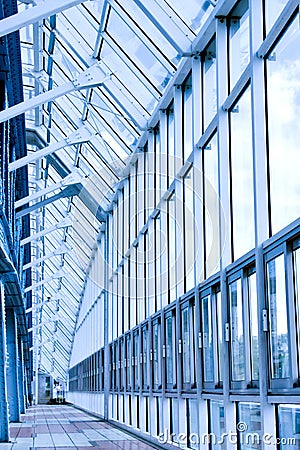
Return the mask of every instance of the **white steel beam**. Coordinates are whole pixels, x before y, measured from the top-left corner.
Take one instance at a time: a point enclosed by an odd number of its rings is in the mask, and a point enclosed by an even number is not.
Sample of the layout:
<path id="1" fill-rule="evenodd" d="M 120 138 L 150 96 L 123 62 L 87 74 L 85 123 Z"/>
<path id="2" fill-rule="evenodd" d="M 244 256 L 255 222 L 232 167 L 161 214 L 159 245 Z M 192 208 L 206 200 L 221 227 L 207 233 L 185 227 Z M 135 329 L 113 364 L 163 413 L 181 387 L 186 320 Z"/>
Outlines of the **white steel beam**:
<path id="1" fill-rule="evenodd" d="M 54 322 L 58 319 L 57 318 L 53 318 L 55 317 L 55 315 L 52 319 L 49 319 L 45 321 L 40 323 L 37 325 L 35 325 L 28 329 L 28 332 L 30 332 L 39 328 L 49 323 Z"/>
<path id="2" fill-rule="evenodd" d="M 38 309 L 42 306 L 45 305 L 55 302 L 56 302 L 61 299 L 61 295 L 57 296 L 56 297 L 56 293 L 55 295 L 48 299 L 42 302 L 38 303 L 27 309 L 25 310 L 26 314 Z"/>
<path id="3" fill-rule="evenodd" d="M 56 0 L 54 1 L 48 1 L 42 2 L 35 6 L 3 19 L 0 22 L 0 36 L 4 36 L 36 22 L 40 21 L 64 10 L 80 4 L 87 0 Z"/>
<path id="4" fill-rule="evenodd" d="M 40 348 L 50 342 L 53 342 L 53 338 L 49 338 L 40 343 L 33 345 L 35 346 L 30 347 L 30 349 L 28 350 L 33 351 L 35 349 Z"/>
<path id="5" fill-rule="evenodd" d="M 50 227 L 32 235 L 20 241 L 20 246 L 23 246 L 33 241 L 37 241 L 42 237 L 52 232 L 61 228 L 65 228 L 71 226 L 73 223 L 73 219 L 69 216 L 68 216 L 63 219 L 55 224 L 56 225 L 50 226 Z"/>
<path id="6" fill-rule="evenodd" d="M 34 267 L 43 262 L 53 257 L 53 256 L 57 256 L 72 252 L 70 251 L 73 251 L 73 248 L 69 247 L 64 243 L 62 243 L 62 245 L 54 251 L 45 255 L 44 256 L 33 261 L 23 266 L 23 269 L 24 271 L 32 267 Z"/>
<path id="7" fill-rule="evenodd" d="M 62 269 L 60 270 L 49 277 L 45 278 L 39 282 L 32 285 L 24 289 L 24 293 L 27 293 L 40 287 L 46 283 L 50 282 L 57 279 L 61 278 L 68 275 L 68 273 Z"/>
<path id="8" fill-rule="evenodd" d="M 62 140 L 48 146 L 41 150 L 39 150 L 9 164 L 9 173 L 19 168 L 29 164 L 43 157 L 53 153 L 67 146 L 88 142 L 94 136 L 89 130 L 86 126 L 82 126 L 74 132 L 67 137 Z M 23 198 L 19 201 L 22 202 Z"/>
<path id="9" fill-rule="evenodd" d="M 85 176 L 85 175 L 81 174 L 78 170 L 74 170 L 74 171 L 60 181 L 38 191 L 15 202 L 15 208 L 18 208 L 28 203 L 41 197 L 58 189 L 74 184 L 80 183 Z"/>
<path id="10" fill-rule="evenodd" d="M 90 88 L 102 85 L 106 80 L 110 78 L 111 75 L 106 75 L 100 66 L 100 63 L 96 63 L 78 75 L 75 79 L 53 89 L 26 100 L 4 110 L 0 112 L 0 123 L 4 122 L 10 119 L 26 112 L 27 111 L 54 100 L 59 97 L 63 96 L 75 90 Z"/>

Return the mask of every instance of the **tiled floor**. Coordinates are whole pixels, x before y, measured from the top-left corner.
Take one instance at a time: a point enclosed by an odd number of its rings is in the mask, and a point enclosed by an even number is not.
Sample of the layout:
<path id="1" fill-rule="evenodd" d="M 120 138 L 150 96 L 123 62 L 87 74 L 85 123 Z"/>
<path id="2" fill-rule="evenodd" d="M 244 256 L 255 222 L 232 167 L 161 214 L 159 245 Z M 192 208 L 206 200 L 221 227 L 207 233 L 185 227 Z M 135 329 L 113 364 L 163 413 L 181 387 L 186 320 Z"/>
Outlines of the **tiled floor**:
<path id="1" fill-rule="evenodd" d="M 153 447 L 142 442 L 102 421 L 76 409 L 70 406 L 62 405 L 37 405 L 29 408 L 24 416 L 22 414 L 21 422 L 11 424 L 10 429 L 11 443 L 0 443 L 0 450 L 46 450 L 50 449 L 69 450 L 75 449 L 80 450 L 87 450 L 95 448 L 106 450 L 136 450 L 140 449 L 145 450 L 151 450 Z"/>

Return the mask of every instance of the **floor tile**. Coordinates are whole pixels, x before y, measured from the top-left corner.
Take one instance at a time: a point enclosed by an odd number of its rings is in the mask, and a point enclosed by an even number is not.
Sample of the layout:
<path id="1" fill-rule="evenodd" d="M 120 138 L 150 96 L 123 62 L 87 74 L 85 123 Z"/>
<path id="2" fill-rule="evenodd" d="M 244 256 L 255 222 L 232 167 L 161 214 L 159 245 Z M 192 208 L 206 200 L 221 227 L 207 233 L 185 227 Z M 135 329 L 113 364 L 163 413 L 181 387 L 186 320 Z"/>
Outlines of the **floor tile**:
<path id="1" fill-rule="evenodd" d="M 11 424 L 10 429 L 11 443 L 0 444 L 0 450 L 89 450 L 93 449 L 112 450 L 149 450 L 154 448 L 152 446 L 139 441 L 134 437 L 119 429 L 103 421 L 85 413 L 81 412 L 70 406 L 54 405 L 39 405 L 30 407 L 26 414 L 21 416 L 21 422 Z"/>

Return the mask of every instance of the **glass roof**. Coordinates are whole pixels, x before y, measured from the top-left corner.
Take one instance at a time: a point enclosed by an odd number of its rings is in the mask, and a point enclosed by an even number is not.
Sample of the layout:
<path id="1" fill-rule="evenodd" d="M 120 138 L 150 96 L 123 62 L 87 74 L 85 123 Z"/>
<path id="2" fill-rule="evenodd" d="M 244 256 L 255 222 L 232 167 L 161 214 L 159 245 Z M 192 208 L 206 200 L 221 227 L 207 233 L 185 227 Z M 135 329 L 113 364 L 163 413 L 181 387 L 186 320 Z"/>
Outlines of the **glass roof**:
<path id="1" fill-rule="evenodd" d="M 59 224 L 54 230 L 32 244 L 32 258 L 42 261 L 32 267 L 34 283 L 50 278 L 50 281 L 33 290 L 33 301 L 37 306 L 34 311 L 37 323 L 44 323 L 35 330 L 38 350 L 35 357 L 39 368 L 65 379 L 78 310 L 90 259 L 103 217 L 100 213 L 106 211 L 112 199 L 129 155 L 134 151 L 139 138 L 147 127 L 147 123 L 170 81 L 174 75 L 184 53 L 190 51 L 192 42 L 208 14 L 213 10 L 212 1 L 202 0 L 189 0 L 188 5 L 180 0 L 99 0 L 85 2 L 46 19 L 42 22 L 20 29 L 23 67 L 24 97 L 28 99 L 73 81 L 80 74 L 88 68 L 97 63 L 103 72 L 103 82 L 95 87 L 73 90 L 67 94 L 26 112 L 26 127 L 35 137 L 35 143 L 28 145 L 28 151 L 33 152 L 64 139 L 84 124 L 93 136 L 89 142 L 66 146 L 47 157 L 30 164 L 30 193 L 49 188 L 50 192 L 30 202 L 29 206 L 37 205 L 31 213 L 32 234 Z M 39 7 L 43 0 L 18 2 L 19 11 Z M 60 185 L 61 181 L 74 171 L 79 171 L 79 179 L 72 184 Z M 71 224 L 64 223 L 67 217 Z"/>

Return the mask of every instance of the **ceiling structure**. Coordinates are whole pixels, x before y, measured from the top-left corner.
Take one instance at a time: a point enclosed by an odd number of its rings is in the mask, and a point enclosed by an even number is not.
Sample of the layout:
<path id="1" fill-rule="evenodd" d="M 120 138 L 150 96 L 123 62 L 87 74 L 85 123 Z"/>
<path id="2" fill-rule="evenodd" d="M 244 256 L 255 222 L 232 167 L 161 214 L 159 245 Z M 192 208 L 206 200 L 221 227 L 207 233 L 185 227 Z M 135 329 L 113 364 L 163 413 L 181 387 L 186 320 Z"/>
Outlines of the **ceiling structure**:
<path id="1" fill-rule="evenodd" d="M 81 3 L 77 1 L 24 0 L 18 3 L 20 27 L 24 93 L 25 102 L 5 111 L 0 120 L 25 112 L 29 156 L 10 165 L 11 172 L 21 166 L 28 165 L 30 196 L 16 203 L 17 217 L 30 214 L 31 236 L 21 243 L 31 242 L 32 262 L 23 268 L 32 270 L 33 285 L 26 289 L 32 292 L 33 306 L 30 311 L 35 319 L 33 323 L 35 368 L 54 374 L 55 378 L 65 379 L 80 300 L 84 287 L 86 273 L 100 227 L 104 221 L 118 184 L 121 180 L 129 157 L 137 149 L 139 140 L 148 126 L 148 122 L 182 60 L 190 53 L 193 40 L 215 4 L 212 0 L 188 0 L 188 6 L 181 0 L 91 0 Z M 15 18 L 7 24 L 18 27 L 18 22 Z"/>

